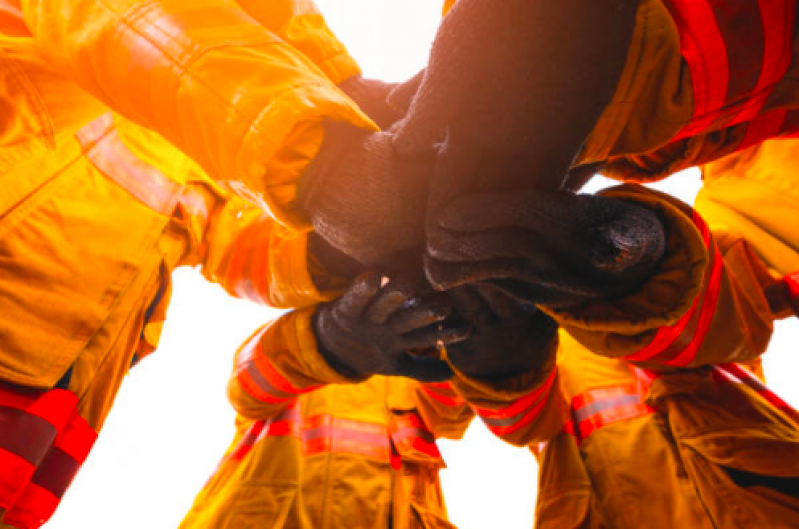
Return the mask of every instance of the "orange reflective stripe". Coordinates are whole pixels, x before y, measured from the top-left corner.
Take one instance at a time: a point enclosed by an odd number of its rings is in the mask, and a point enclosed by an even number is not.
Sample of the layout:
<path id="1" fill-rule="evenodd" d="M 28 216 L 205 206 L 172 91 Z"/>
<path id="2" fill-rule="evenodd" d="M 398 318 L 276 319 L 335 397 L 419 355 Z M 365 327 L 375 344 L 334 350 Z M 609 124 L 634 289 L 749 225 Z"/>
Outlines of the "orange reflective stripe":
<path id="1" fill-rule="evenodd" d="M 113 118 L 110 113 L 106 113 L 81 129 L 76 135 L 86 155 L 102 173 L 113 180 L 141 202 L 153 210 L 166 215 L 172 215 L 178 202 L 183 186 L 171 180 L 159 170 L 143 161 L 131 152 L 119 137 L 117 132 L 113 127 Z"/>
<path id="2" fill-rule="evenodd" d="M 391 435 L 391 440 L 400 454 L 406 454 L 408 449 L 414 450 L 426 455 L 438 459 L 442 458 L 440 452 L 435 442 L 435 437 L 429 430 L 420 416 L 415 413 L 406 413 L 395 417 L 395 429 Z"/>
<path id="3" fill-rule="evenodd" d="M 544 409 L 548 401 L 557 370 L 553 369 L 549 377 L 543 385 L 517 400 L 509 406 L 500 410 L 491 410 L 473 407 L 491 432 L 498 436 L 508 435 L 528 425 L 536 419 Z"/>
<path id="4" fill-rule="evenodd" d="M 607 425 L 651 414 L 654 410 L 644 403 L 637 383 L 590 389 L 584 393 L 575 396 L 572 400 L 572 420 L 564 424 L 564 431 L 573 435 L 580 441 L 584 440 L 595 431 Z"/>
<path id="5" fill-rule="evenodd" d="M 248 394 L 260 401 L 270 403 L 280 403 L 288 401 L 299 395 L 315 390 L 319 385 L 303 388 L 298 388 L 291 384 L 273 365 L 267 356 L 261 353 L 261 340 L 265 333 L 269 331 L 269 326 L 265 326 L 245 343 L 237 356 L 236 375 L 238 381 Z"/>
<path id="6" fill-rule="evenodd" d="M 678 132 L 673 141 L 748 121 L 756 117 L 762 109 L 776 82 L 783 77 L 791 61 L 793 29 L 796 7 L 796 0 L 666 0 L 666 4 L 679 30 L 681 52 L 691 72 L 694 101 L 694 109 L 691 120 Z"/>
<path id="7" fill-rule="evenodd" d="M 710 272 L 706 278 L 704 288 L 696 298 L 689 309 L 675 324 L 659 328 L 649 344 L 637 352 L 624 357 L 627 361 L 638 362 L 652 362 L 681 367 L 687 366 L 694 360 L 703 342 L 715 314 L 717 302 L 724 270 L 722 257 L 718 249 L 712 246 L 711 259 L 709 266 Z M 702 218 L 694 211 L 692 219 L 700 232 L 707 247 L 711 247 L 711 236 L 709 228 Z"/>
<path id="8" fill-rule="evenodd" d="M 236 447 L 222 463 L 228 460 L 240 460 L 248 454 L 255 444 L 269 437 L 292 437 L 301 443 L 302 455 L 307 456 L 328 452 L 354 454 L 389 461 L 391 456 L 388 430 L 385 425 L 337 417 L 327 414 L 321 414 L 309 417 L 302 417 L 298 404 L 292 408 L 285 410 L 271 419 L 264 421 L 257 421 L 251 425 Z"/>
<path id="9" fill-rule="evenodd" d="M 445 405 L 456 407 L 461 406 L 465 404 L 465 400 L 453 389 L 449 383 L 425 383 L 421 385 L 423 391 L 434 400 Z"/>

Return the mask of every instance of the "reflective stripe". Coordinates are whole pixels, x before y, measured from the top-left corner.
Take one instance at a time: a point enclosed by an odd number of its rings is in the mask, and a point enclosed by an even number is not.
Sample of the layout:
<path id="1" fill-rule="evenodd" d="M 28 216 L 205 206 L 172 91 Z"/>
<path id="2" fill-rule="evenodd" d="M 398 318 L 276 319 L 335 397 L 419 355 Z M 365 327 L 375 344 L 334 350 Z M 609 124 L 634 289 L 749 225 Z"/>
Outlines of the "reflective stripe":
<path id="1" fill-rule="evenodd" d="M 783 281 L 787 284 L 789 294 L 791 298 L 799 298 L 799 270 L 784 277 Z"/>
<path id="2" fill-rule="evenodd" d="M 396 467 L 400 462 L 400 455 L 412 449 L 440 460 L 440 455 L 433 434 L 427 429 L 422 420 L 415 412 L 398 415 L 394 432 L 390 432 L 388 426 L 384 424 L 356 420 L 325 414 L 303 417 L 300 411 L 301 402 L 296 402 L 292 408 L 285 410 L 271 419 L 254 423 L 249 427 L 236 447 L 221 461 L 217 470 L 230 460 L 240 461 L 250 452 L 257 443 L 271 437 L 291 437 L 299 443 L 302 456 L 310 456 L 325 453 L 342 453 L 358 455 L 390 463 Z"/>
<path id="3" fill-rule="evenodd" d="M 225 271 L 225 277 L 224 282 L 230 285 L 236 296 L 261 304 L 271 306 L 269 294 L 270 290 L 268 280 L 271 275 L 269 271 L 269 256 L 270 240 L 273 235 L 274 227 L 266 227 L 262 221 L 270 219 L 264 214 L 258 221 L 250 223 L 237 237 L 229 250 L 229 261 Z"/>
<path id="4" fill-rule="evenodd" d="M 7 511 L 4 516 L 4 522 L 23 529 L 39 527 L 51 517 L 64 493 L 87 456 L 96 438 L 96 433 L 75 411 L 79 399 L 67 389 L 56 389 L 40 393 L 0 383 L 0 492 L 0 508 Z"/>
<path id="5" fill-rule="evenodd" d="M 465 400 L 453 389 L 449 383 L 425 383 L 421 385 L 423 391 L 434 400 L 447 406 L 457 407 L 465 405 Z"/>
<path id="6" fill-rule="evenodd" d="M 0 383 L 0 469 L 0 508 L 8 510 L 18 498 L 29 482 L 51 448 L 60 430 L 65 427 L 77 404 L 77 397 L 72 393 L 63 389 L 57 389 L 45 392 L 36 391 Z"/>
<path id="7" fill-rule="evenodd" d="M 548 401 L 557 371 L 556 367 L 543 384 L 526 395 L 518 399 L 506 407 L 498 410 L 491 410 L 483 408 L 473 407 L 491 432 L 499 436 L 508 435 L 531 423 L 540 415 Z"/>
<path id="8" fill-rule="evenodd" d="M 611 424 L 651 414 L 655 411 L 643 402 L 642 386 L 635 384 L 628 384 L 591 389 L 572 398 L 572 419 L 564 425 L 563 431 L 575 437 L 580 443 L 597 430 Z"/>
<path id="9" fill-rule="evenodd" d="M 743 384 L 756 392 L 772 405 L 784 411 L 788 411 L 792 418 L 797 419 L 797 411 L 772 391 L 759 379 L 753 374 L 744 368 L 737 364 L 730 363 L 714 366 L 714 372 L 724 380 Z"/>
<path id="10" fill-rule="evenodd" d="M 711 246 L 711 237 L 709 228 L 702 218 L 694 211 L 692 219 L 699 230 L 706 245 L 712 249 L 710 257 L 709 269 L 703 290 L 699 293 L 689 309 L 674 325 L 660 327 L 650 343 L 639 351 L 624 357 L 627 361 L 640 362 L 656 362 L 667 365 L 682 367 L 689 365 L 695 358 L 706 336 L 715 314 L 718 298 L 722 283 L 724 269 L 721 254 L 715 246 Z"/>
<path id="11" fill-rule="evenodd" d="M 788 113 L 786 110 L 778 110 L 759 115 L 748 124 L 744 137 L 736 150 L 740 151 L 781 134 L 786 117 Z"/>
<path id="12" fill-rule="evenodd" d="M 261 341 L 265 333 L 270 330 L 270 326 L 265 326 L 245 343 L 237 356 L 237 367 L 236 376 L 238 381 L 248 394 L 258 400 L 268 403 L 282 403 L 308 392 L 317 389 L 319 385 L 303 388 L 298 388 L 292 385 L 272 364 L 265 354 L 261 354 Z"/>
<path id="13" fill-rule="evenodd" d="M 76 135 L 87 157 L 105 176 L 109 177 L 145 205 L 157 212 L 167 215 L 172 215 L 178 202 L 183 186 L 170 179 L 159 170 L 143 161 L 129 150 L 113 127 L 113 115 L 106 113 L 81 129 Z"/>
<path id="14" fill-rule="evenodd" d="M 399 454 L 407 454 L 411 449 L 436 459 L 441 459 L 441 454 L 435 442 L 435 438 L 424 423 L 420 416 L 415 413 L 406 413 L 395 416 L 395 423 L 394 430 L 391 434 L 391 440 Z"/>
<path id="15" fill-rule="evenodd" d="M 666 4 L 679 31 L 681 53 L 691 72 L 694 101 L 694 110 L 690 121 L 678 132 L 673 141 L 752 120 L 761 111 L 776 82 L 783 77 L 791 61 L 793 29 L 796 7 L 796 0 L 666 0 Z"/>

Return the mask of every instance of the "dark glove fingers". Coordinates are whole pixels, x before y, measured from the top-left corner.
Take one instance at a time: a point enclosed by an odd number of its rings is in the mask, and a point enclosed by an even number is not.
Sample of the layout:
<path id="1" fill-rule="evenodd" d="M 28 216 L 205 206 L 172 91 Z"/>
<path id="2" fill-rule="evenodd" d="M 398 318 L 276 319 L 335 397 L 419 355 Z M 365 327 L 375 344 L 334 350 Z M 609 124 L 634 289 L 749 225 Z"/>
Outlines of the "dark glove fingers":
<path id="1" fill-rule="evenodd" d="M 410 350 L 415 349 L 422 350 L 435 348 L 439 345 L 447 346 L 453 344 L 461 342 L 467 339 L 471 331 L 471 326 L 464 324 L 438 324 L 426 328 L 413 331 L 399 337 L 399 348 L 403 350 Z"/>
<path id="2" fill-rule="evenodd" d="M 430 255 L 438 260 L 450 262 L 454 261 L 463 262 L 484 261 L 499 258 L 513 258 L 536 259 L 536 253 L 531 254 L 530 249 L 540 246 L 540 241 L 548 236 L 518 228 L 502 228 L 484 232 L 470 233 L 456 232 L 440 229 L 428 233 L 427 251 Z M 541 260 L 546 261 L 546 256 L 540 256 Z"/>
<path id="3" fill-rule="evenodd" d="M 424 382 L 443 382 L 449 380 L 453 374 L 451 369 L 447 363 L 440 359 L 432 357 L 403 353 L 397 357 L 392 373 L 385 374 L 399 375 L 415 379 Z"/>
<path id="4" fill-rule="evenodd" d="M 452 312 L 452 304 L 446 299 L 439 296 L 431 299 L 422 301 L 420 305 L 401 309 L 391 316 L 387 323 L 394 332 L 400 334 L 405 334 L 410 332 L 439 322 L 450 316 Z"/>
<path id="5" fill-rule="evenodd" d="M 366 271 L 358 276 L 353 282 L 349 289 L 337 300 L 333 304 L 331 311 L 333 317 L 337 322 L 345 327 L 350 327 L 353 320 L 360 319 L 364 311 L 369 303 L 377 294 L 380 288 L 381 278 L 380 274 L 374 271 Z"/>
<path id="6" fill-rule="evenodd" d="M 430 294 L 432 290 L 421 273 L 408 273 L 393 277 L 381 289 L 370 304 L 365 313 L 367 320 L 374 324 L 384 324 L 395 312 L 403 307 L 418 305 L 421 301 L 422 296 Z"/>
<path id="7" fill-rule="evenodd" d="M 524 260 L 496 259 L 491 261 L 471 263 L 447 263 L 428 257 L 425 261 L 426 272 L 430 281 L 435 288 L 448 291 L 456 287 L 486 281 L 496 286 L 513 298 L 525 302 L 557 305 L 578 303 L 587 299 L 595 298 L 600 295 L 595 289 L 587 288 L 573 278 L 555 280 L 559 275 L 558 271 L 550 276 L 545 276 L 539 271 L 532 273 Z"/>

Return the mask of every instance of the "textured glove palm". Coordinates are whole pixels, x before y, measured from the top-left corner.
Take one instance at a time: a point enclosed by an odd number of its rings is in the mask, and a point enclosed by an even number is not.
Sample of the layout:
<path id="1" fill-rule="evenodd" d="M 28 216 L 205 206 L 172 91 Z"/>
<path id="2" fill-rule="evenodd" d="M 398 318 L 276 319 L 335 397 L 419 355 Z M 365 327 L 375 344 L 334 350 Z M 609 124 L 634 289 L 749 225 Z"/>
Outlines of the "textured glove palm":
<path id="1" fill-rule="evenodd" d="M 461 326 L 451 327 L 444 321 L 450 313 L 450 307 L 442 301 L 441 295 L 421 299 L 413 282 L 393 281 L 381 288 L 381 275 L 370 271 L 359 275 L 345 294 L 335 301 L 321 306 L 313 318 L 313 326 L 320 352 L 331 366 L 343 375 L 354 379 L 373 374 L 406 376 L 424 381 L 439 381 L 447 379 L 452 375 L 448 365 L 435 354 L 438 344 L 449 345 L 465 339 L 469 332 L 468 327 Z M 416 354 L 411 351 L 425 351 L 429 354 Z"/>

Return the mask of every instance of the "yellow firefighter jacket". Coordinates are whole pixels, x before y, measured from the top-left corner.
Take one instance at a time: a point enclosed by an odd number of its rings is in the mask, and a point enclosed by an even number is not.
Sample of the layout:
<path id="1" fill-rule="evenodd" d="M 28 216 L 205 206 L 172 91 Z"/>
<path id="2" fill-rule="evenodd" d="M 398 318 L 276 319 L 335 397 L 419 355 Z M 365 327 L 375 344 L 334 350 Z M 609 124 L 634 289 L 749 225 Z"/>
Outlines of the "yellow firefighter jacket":
<path id="1" fill-rule="evenodd" d="M 270 18 L 253 10 L 250 16 L 232 2 L 180 3 L 23 2 L 2 0 L 0 4 L 0 251 L 0 397 L 0 414 L 7 425 L 23 421 L 37 426 L 29 444 L 2 441 L 3 472 L 0 476 L 0 516 L 17 527 L 38 527 L 54 509 L 70 480 L 44 470 L 68 460 L 76 470 L 88 453 L 129 367 L 155 348 L 169 302 L 171 270 L 180 265 L 199 265 L 204 275 L 233 294 L 286 308 L 314 304 L 328 297 L 313 285 L 306 260 L 306 235 L 277 223 L 263 196 L 251 195 L 259 205 L 231 196 L 208 177 L 207 167 L 232 176 L 243 168 L 241 149 L 258 151 L 259 170 L 248 162 L 246 170 L 275 175 L 271 196 L 284 197 L 307 157 L 303 137 L 318 140 L 314 125 L 324 117 L 346 118 L 367 127 L 373 126 L 333 84 L 359 71 L 310 3 L 270 2 Z M 48 52 L 68 50 L 69 59 L 61 62 Z M 5 436 L 26 430 L 15 426 L 0 429 Z M 244 72 L 237 81 L 228 72 Z M 44 474 L 60 477 L 46 482 Z"/>
<path id="2" fill-rule="evenodd" d="M 309 326 L 313 307 L 290 312 L 257 332 L 237 353 L 234 372 L 229 385 L 229 396 L 238 413 L 236 436 L 216 471 L 196 499 L 180 528 L 237 528 L 269 526 L 294 529 L 379 528 L 449 528 L 437 473 L 444 465 L 435 443 L 437 437 L 460 438 L 474 414 L 464 401 L 452 393 L 441 402 L 423 384 L 404 378 L 375 376 L 359 382 L 347 381 L 330 369 L 319 354 Z"/>

